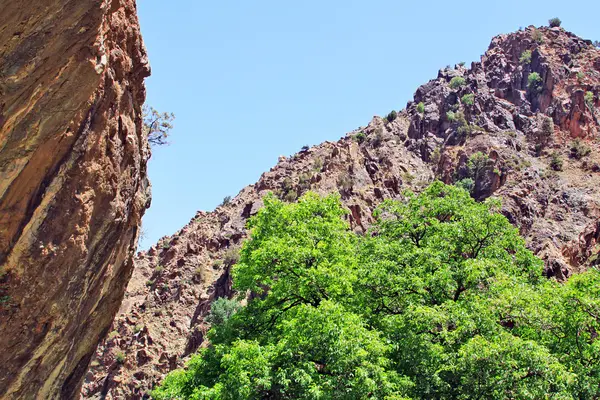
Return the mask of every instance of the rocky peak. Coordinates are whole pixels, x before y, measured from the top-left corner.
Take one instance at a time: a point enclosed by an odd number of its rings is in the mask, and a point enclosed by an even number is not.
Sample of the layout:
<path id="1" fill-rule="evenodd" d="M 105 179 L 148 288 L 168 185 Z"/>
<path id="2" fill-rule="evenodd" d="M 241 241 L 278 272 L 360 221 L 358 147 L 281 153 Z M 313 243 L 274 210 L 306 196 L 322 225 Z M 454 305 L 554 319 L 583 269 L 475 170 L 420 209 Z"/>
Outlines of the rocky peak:
<path id="1" fill-rule="evenodd" d="M 148 251 L 138 254 L 135 271 L 119 314 L 109 334 L 99 347 L 82 393 L 85 398 L 142 398 L 169 371 L 182 365 L 188 355 L 202 345 L 208 326 L 203 320 L 214 298 L 231 295 L 230 267 L 236 262 L 234 250 L 246 236 L 245 222 L 261 207 L 261 199 L 269 190 L 288 202 L 309 190 L 324 194 L 338 192 L 349 212 L 347 217 L 353 230 L 363 233 L 372 221 L 372 211 L 383 199 L 399 197 L 404 189 L 419 190 L 435 179 L 463 185 L 479 200 L 492 196 L 502 199 L 504 213 L 525 237 L 530 248 L 545 260 L 547 275 L 563 280 L 570 274 L 596 262 L 600 209 L 600 175 L 598 105 L 600 90 L 600 52 L 591 43 L 561 29 L 529 27 L 516 33 L 496 36 L 480 62 L 441 70 L 436 78 L 418 88 L 405 109 L 386 118 L 376 117 L 366 126 L 350 132 L 337 142 L 327 142 L 279 160 L 276 166 L 262 175 L 257 183 L 242 189 L 238 195 L 212 212 L 200 212 L 176 234 L 162 239 Z"/>

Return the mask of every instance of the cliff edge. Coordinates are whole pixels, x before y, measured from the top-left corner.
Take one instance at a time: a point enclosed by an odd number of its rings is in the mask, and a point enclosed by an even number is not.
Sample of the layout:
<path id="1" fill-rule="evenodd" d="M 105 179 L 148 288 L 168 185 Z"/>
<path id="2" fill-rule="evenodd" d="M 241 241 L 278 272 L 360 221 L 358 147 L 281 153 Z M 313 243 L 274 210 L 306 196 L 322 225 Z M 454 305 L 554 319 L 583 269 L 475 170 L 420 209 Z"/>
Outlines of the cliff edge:
<path id="1" fill-rule="evenodd" d="M 143 132 L 141 108 L 145 98 L 144 79 L 150 72 L 139 29 L 134 0 L 50 0 L 22 1 L 0 0 L 2 15 L 0 22 L 0 399 L 78 398 L 81 382 L 97 344 L 106 333 L 120 304 L 133 268 L 133 259 L 141 218 L 149 202 L 149 185 L 146 174 L 149 146 Z"/>

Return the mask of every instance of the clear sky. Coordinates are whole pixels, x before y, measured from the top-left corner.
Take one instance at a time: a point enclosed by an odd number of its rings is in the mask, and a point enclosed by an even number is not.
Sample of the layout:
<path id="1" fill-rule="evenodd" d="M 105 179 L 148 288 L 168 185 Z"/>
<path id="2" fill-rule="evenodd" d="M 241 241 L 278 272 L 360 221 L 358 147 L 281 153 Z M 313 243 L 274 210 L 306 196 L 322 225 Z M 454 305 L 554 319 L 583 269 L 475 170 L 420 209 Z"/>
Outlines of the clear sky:
<path id="1" fill-rule="evenodd" d="M 479 60 L 494 35 L 514 31 L 522 26 L 547 24 L 549 18 L 557 16 L 563 21 L 563 27 L 587 39 L 600 40 L 600 0 L 558 1 L 445 1 L 261 0 L 215 1 L 193 0 L 138 0 L 140 21 L 152 68 L 152 75 L 147 81 L 147 103 L 159 110 L 176 113 L 170 146 L 155 149 L 149 168 L 153 191 L 152 205 L 144 218 L 142 248 L 147 248 L 164 235 L 170 235 L 188 223 L 197 210 L 212 210 L 228 195 L 235 196 L 244 186 L 256 182 L 262 173 L 275 165 L 279 155 L 292 155 L 303 146 L 336 140 L 352 129 L 367 124 L 373 116 L 404 108 L 418 86 L 437 76 L 437 71 L 446 65 Z"/>

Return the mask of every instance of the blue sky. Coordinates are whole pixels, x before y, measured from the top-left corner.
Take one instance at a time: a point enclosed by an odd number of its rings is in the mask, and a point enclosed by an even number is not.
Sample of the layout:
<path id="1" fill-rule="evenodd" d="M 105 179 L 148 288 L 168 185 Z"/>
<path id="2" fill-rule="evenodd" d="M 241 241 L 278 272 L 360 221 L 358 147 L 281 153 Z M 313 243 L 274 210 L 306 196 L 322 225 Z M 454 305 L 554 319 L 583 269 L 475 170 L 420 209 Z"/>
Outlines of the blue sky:
<path id="1" fill-rule="evenodd" d="M 349 0 L 255 1 L 137 0 L 140 21 L 152 68 L 152 75 L 147 81 L 147 103 L 161 111 L 175 112 L 176 116 L 170 146 L 155 149 L 148 168 L 153 188 L 152 205 L 143 220 L 144 237 L 140 247 L 147 248 L 164 235 L 171 235 L 187 223 L 197 210 L 212 210 L 228 195 L 234 196 L 245 186 L 254 182 L 275 164 L 279 155 L 292 155 L 303 146 L 336 140 L 352 129 L 368 123 L 373 116 L 404 108 L 418 86 L 437 76 L 437 71 L 445 65 L 479 60 L 494 35 L 514 31 L 522 26 L 547 24 L 549 18 L 557 16 L 563 20 L 563 27 L 585 38 L 600 40 L 600 1 L 583 0 L 570 4 L 563 1 L 391 1 L 385 0 L 355 1 Z"/>

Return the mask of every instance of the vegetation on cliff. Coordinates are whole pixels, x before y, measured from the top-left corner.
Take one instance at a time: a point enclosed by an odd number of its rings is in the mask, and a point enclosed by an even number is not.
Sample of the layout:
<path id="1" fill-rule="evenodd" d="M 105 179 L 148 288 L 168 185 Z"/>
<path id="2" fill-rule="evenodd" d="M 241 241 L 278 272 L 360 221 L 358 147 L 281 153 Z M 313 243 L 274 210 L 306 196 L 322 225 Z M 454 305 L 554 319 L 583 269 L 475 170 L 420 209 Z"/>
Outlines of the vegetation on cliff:
<path id="1" fill-rule="evenodd" d="M 249 223 L 251 233 L 234 268 L 234 287 L 242 299 L 252 293 L 245 307 L 234 303 L 236 299 L 214 302 L 210 345 L 191 358 L 186 369 L 172 372 L 152 394 L 157 399 L 185 398 L 198 399 L 363 399 L 437 398 L 442 399 L 488 398 L 595 398 L 599 395 L 600 367 L 597 359 L 600 348 L 600 274 L 595 268 L 562 284 L 542 278 L 542 262 L 526 248 L 516 229 L 500 214 L 498 201 L 475 202 L 465 190 L 435 182 L 418 195 L 406 191 L 403 201 L 385 201 L 375 212 L 377 220 L 367 235 L 356 235 L 347 226 L 339 199 L 334 196 L 322 198 L 310 193 L 293 204 L 285 204 L 271 196 L 265 199 L 265 206 Z"/>

